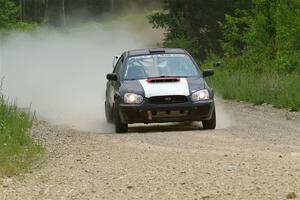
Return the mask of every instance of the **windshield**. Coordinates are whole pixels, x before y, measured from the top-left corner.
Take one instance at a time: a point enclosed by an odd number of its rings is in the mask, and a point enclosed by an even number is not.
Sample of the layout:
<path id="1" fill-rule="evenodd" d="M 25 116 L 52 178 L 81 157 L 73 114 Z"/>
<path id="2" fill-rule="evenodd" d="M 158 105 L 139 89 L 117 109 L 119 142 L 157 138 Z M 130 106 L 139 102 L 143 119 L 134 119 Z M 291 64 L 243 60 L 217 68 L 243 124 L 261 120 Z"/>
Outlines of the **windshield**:
<path id="1" fill-rule="evenodd" d="M 159 54 L 157 55 L 150 55 L 131 57 L 128 59 L 127 64 L 125 68 L 124 77 L 125 80 L 134 80 L 151 78 L 160 77 L 194 77 L 199 76 L 199 72 L 197 68 L 188 55 L 182 54 Z"/>

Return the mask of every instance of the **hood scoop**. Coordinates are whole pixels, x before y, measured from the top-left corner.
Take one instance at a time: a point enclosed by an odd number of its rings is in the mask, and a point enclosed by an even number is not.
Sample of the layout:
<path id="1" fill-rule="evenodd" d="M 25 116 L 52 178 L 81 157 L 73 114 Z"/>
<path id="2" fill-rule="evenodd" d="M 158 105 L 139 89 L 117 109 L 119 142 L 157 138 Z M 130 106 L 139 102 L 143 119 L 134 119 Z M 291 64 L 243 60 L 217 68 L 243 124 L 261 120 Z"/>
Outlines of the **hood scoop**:
<path id="1" fill-rule="evenodd" d="M 178 77 L 161 77 L 157 78 L 151 78 L 147 79 L 147 82 L 150 83 L 169 83 L 176 82 L 180 82 L 180 78 Z"/>

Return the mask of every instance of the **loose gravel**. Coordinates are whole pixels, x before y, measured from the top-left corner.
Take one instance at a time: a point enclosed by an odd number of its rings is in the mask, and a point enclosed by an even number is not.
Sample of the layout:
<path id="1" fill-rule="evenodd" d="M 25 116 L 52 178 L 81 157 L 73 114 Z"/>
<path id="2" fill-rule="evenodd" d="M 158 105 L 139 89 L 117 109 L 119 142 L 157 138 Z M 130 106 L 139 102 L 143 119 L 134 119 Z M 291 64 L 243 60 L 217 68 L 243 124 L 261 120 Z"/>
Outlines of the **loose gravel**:
<path id="1" fill-rule="evenodd" d="M 145 126 L 135 126 L 131 129 L 129 134 L 120 135 L 108 133 L 96 133 L 82 132 L 59 126 L 53 126 L 45 122 L 39 122 L 32 131 L 33 136 L 44 144 L 48 152 L 48 159 L 41 167 L 21 176 L 0 180 L 0 199 L 8 200 L 19 199 L 25 200 L 40 199 L 101 199 L 105 200 L 114 199 L 180 199 L 202 200 L 219 199 L 273 199 L 295 199 L 300 196 L 300 118 L 299 113 L 291 113 L 286 110 L 278 110 L 267 105 L 261 106 L 253 106 L 249 104 L 221 100 L 222 107 L 232 122 L 230 126 L 212 131 L 203 131 L 198 123 L 188 126 L 184 124 Z"/>

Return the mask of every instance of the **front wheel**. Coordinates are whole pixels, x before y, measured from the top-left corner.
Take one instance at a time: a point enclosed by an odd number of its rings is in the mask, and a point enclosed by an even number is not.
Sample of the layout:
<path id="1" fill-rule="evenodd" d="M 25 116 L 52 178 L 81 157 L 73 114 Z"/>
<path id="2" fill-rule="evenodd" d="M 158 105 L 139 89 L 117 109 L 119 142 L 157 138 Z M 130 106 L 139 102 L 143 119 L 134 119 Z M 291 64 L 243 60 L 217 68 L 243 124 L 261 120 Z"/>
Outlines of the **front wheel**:
<path id="1" fill-rule="evenodd" d="M 211 129 L 210 130 L 217 128 L 216 127 L 216 113 L 215 108 L 214 108 L 212 116 L 213 117 L 209 120 L 202 121 L 203 128 L 207 130 Z"/>
<path id="2" fill-rule="evenodd" d="M 118 133 L 127 133 L 128 131 L 128 124 L 123 122 L 122 121 L 118 107 L 115 107 L 114 112 L 114 116 L 115 132 Z"/>

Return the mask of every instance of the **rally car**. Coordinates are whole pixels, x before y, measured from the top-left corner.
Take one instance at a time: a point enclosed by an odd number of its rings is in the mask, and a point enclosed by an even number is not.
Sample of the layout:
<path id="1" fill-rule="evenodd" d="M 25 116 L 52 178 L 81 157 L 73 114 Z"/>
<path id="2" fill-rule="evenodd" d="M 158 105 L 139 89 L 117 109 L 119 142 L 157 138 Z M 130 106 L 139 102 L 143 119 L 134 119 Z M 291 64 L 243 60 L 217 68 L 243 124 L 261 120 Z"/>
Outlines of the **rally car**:
<path id="1" fill-rule="evenodd" d="M 216 113 L 214 101 L 214 93 L 203 78 L 214 74 L 214 70 L 205 70 L 202 72 L 192 57 L 187 51 L 180 49 L 143 49 L 124 52 L 120 57 L 116 57 L 113 65 L 114 69 L 112 73 L 107 74 L 108 83 L 107 81 L 105 108 L 106 118 L 108 122 L 114 122 L 116 133 L 124 133 L 128 132 L 128 124 L 141 123 L 149 124 L 150 123 L 177 122 L 185 122 L 202 121 L 203 129 L 215 129 L 216 125 Z"/>

